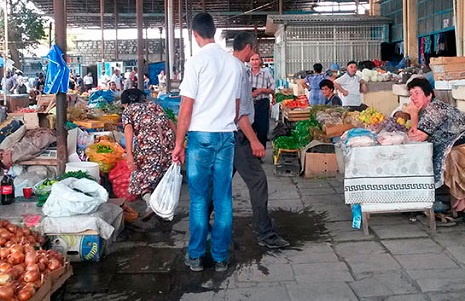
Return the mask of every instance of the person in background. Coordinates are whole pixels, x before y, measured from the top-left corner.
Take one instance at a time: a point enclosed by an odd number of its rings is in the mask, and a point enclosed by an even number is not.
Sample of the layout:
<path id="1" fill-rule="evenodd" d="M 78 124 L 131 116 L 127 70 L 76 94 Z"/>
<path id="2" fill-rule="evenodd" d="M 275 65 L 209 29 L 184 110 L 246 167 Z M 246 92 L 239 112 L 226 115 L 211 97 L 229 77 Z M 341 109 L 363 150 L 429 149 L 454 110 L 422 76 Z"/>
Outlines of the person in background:
<path id="1" fill-rule="evenodd" d="M 256 52 L 250 59 L 251 72 L 249 78 L 252 88 L 252 97 L 253 97 L 255 113 L 253 127 L 259 140 L 266 149 L 266 143 L 268 139 L 270 109 L 270 95 L 274 95 L 275 83 L 270 73 L 265 69 L 261 68 L 262 63 L 260 55 Z"/>
<path id="2" fill-rule="evenodd" d="M 108 88 L 108 84 L 110 80 L 110 78 L 106 73 L 105 71 L 102 71 L 102 73 L 99 79 L 99 84 L 98 84 L 101 89 L 106 89 Z"/>
<path id="3" fill-rule="evenodd" d="M 150 88 L 150 79 L 148 74 L 146 73 L 144 73 L 144 90 L 149 90 Z"/>
<path id="4" fill-rule="evenodd" d="M 85 89 L 86 92 L 90 90 L 91 88 L 92 90 L 93 84 L 93 79 L 92 74 L 90 71 L 86 76 L 85 75 L 83 79 L 84 83 Z"/>
<path id="5" fill-rule="evenodd" d="M 340 98 L 334 92 L 334 85 L 332 81 L 328 79 L 323 79 L 319 84 L 323 97 L 324 96 L 325 100 L 324 104 L 327 105 L 338 106 L 342 106 L 342 102 Z"/>
<path id="6" fill-rule="evenodd" d="M 249 79 L 250 70 L 247 69 L 244 63 L 250 60 L 250 57 L 255 54 L 256 40 L 252 33 L 242 32 L 235 36 L 233 43 L 233 55 L 241 62 L 242 68 L 242 85 L 238 120 L 237 124 L 238 130 L 235 135 L 235 146 L 234 167 L 240 175 L 246 184 L 249 190 L 250 200 L 252 207 L 255 230 L 259 245 L 273 249 L 286 247 L 290 245 L 288 241 L 285 240 L 278 235 L 273 227 L 268 211 L 268 188 L 266 175 L 258 159 L 265 156 L 265 148 L 259 140 L 252 127 L 254 120 L 254 104 L 252 98 L 251 85 Z"/>
<path id="7" fill-rule="evenodd" d="M 159 87 L 166 87 L 166 76 L 164 70 L 163 71 L 162 69 L 158 75 Z"/>
<path id="8" fill-rule="evenodd" d="M 83 80 L 80 76 L 80 74 L 76 74 L 76 79 L 75 81 L 76 85 L 75 89 L 81 92 L 81 93 L 84 92 L 85 87 L 84 84 Z"/>
<path id="9" fill-rule="evenodd" d="M 125 80 L 124 85 L 124 90 L 135 88 L 137 88 L 136 73 L 137 72 L 134 71 L 130 72 L 127 79 Z"/>
<path id="10" fill-rule="evenodd" d="M 45 75 L 44 77 L 43 73 L 39 73 L 38 78 L 38 79 L 35 86 L 36 90 L 37 90 L 42 93 L 43 90 L 45 85 Z"/>
<path id="11" fill-rule="evenodd" d="M 174 123 L 168 118 L 161 107 L 152 101 L 147 100 L 143 91 L 136 89 L 128 89 L 123 92 L 121 96 L 121 102 L 124 108 L 122 119 L 126 144 L 127 162 L 128 167 L 131 171 L 129 193 L 140 195 L 147 204 L 147 208 L 141 216 L 142 220 L 147 220 L 153 213 L 149 205 L 151 194 L 171 164 L 171 157 L 174 146 L 175 137 L 174 134 L 176 130 Z"/>
<path id="12" fill-rule="evenodd" d="M 74 90 L 76 87 L 76 82 L 74 77 L 72 73 L 70 72 L 69 76 L 69 80 L 68 87 L 70 90 Z"/>
<path id="13" fill-rule="evenodd" d="M 188 249 L 183 262 L 193 271 L 203 271 L 209 228 L 209 206 L 213 196 L 214 220 L 211 232 L 211 254 L 215 263 L 215 271 L 222 272 L 228 270 L 229 258 L 229 248 L 232 237 L 232 186 L 233 164 L 235 143 L 234 132 L 236 128 L 235 121 L 238 115 L 241 81 L 241 67 L 240 62 L 215 43 L 214 37 L 216 30 L 212 15 L 203 12 L 197 14 L 192 21 L 193 35 L 201 50 L 186 62 L 184 79 L 180 86 L 181 103 L 179 113 L 176 143 L 172 158 L 173 162 L 182 163 L 186 162 L 186 173 L 190 199 L 189 225 L 190 233 Z M 187 151 L 183 144 L 187 132 Z"/>
<path id="14" fill-rule="evenodd" d="M 112 81 L 110 81 L 109 84 L 109 89 L 113 94 L 115 96 L 121 96 L 121 92 L 117 89 L 116 83 Z"/>
<path id="15" fill-rule="evenodd" d="M 112 76 L 111 75 L 110 81 L 114 82 L 118 91 L 121 91 L 122 86 L 121 83 L 122 82 L 121 79 L 120 73 L 118 69 L 114 69 Z"/>
<path id="16" fill-rule="evenodd" d="M 342 99 L 342 105 L 352 110 L 362 111 L 368 107 L 362 103 L 361 97 L 361 93 L 367 93 L 367 87 L 365 81 L 361 77 L 356 74 L 357 69 L 358 69 L 356 61 L 350 61 L 347 65 L 345 74 L 334 81 L 334 86 L 343 94 Z"/>
<path id="17" fill-rule="evenodd" d="M 319 85 L 322 80 L 329 78 L 326 73 L 322 73 L 323 67 L 321 63 L 317 63 L 313 65 L 314 73 L 309 75 L 301 81 L 301 85 L 305 88 L 309 90 L 309 105 L 319 105 L 325 103 L 325 97 L 323 96 Z"/>

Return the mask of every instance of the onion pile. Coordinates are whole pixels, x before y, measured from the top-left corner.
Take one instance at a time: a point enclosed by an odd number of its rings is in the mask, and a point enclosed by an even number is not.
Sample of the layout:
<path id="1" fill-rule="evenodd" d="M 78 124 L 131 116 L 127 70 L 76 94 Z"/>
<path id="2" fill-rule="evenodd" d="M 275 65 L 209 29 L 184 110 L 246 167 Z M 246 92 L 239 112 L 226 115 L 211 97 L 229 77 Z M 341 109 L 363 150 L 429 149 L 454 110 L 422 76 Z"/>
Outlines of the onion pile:
<path id="1" fill-rule="evenodd" d="M 63 266 L 63 258 L 61 254 L 54 250 L 36 250 L 36 247 L 40 247 L 44 241 L 44 237 L 26 227 L 22 227 L 14 225 L 4 220 L 0 220 L 0 300 L 25 301 L 30 299 L 42 285 L 44 276 L 52 271 L 56 270 Z"/>

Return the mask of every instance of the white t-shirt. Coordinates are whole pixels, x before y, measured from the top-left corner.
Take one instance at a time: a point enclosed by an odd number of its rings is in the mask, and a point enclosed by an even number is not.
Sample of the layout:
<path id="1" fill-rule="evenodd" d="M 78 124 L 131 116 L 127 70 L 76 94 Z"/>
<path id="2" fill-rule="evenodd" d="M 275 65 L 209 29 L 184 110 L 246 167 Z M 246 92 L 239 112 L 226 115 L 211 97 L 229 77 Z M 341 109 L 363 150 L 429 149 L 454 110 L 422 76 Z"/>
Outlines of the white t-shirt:
<path id="1" fill-rule="evenodd" d="M 180 95 L 195 99 L 194 103 L 191 122 L 188 131 L 215 132 L 231 132 L 236 130 L 236 126 L 234 120 L 236 116 L 236 99 L 240 99 L 241 83 L 241 70 L 242 66 L 238 60 L 215 43 L 209 43 L 203 47 L 198 54 L 189 59 L 186 63 L 185 68 L 184 79 L 180 86 Z"/>
<path id="2" fill-rule="evenodd" d="M 361 77 L 355 75 L 350 77 L 347 73 L 342 76 L 335 81 L 340 84 L 344 89 L 348 91 L 348 95 L 346 96 L 341 95 L 342 105 L 345 106 L 357 106 L 361 105 L 361 98 L 360 85 Z"/>
<path id="3" fill-rule="evenodd" d="M 88 85 L 93 84 L 93 80 L 92 76 L 86 76 L 88 75 L 84 76 L 83 80 L 85 85 Z"/>
<path id="4" fill-rule="evenodd" d="M 121 90 L 121 78 L 118 74 L 118 77 L 116 74 L 112 74 L 111 79 L 110 77 L 110 81 L 111 81 L 115 82 L 117 90 Z"/>

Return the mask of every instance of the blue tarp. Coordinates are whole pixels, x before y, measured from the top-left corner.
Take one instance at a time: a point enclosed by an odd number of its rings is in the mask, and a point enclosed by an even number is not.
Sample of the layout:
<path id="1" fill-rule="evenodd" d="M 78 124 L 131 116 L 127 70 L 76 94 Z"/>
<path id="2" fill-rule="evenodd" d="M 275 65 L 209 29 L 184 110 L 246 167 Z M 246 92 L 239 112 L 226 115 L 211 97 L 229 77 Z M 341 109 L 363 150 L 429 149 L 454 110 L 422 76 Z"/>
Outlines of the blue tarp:
<path id="1" fill-rule="evenodd" d="M 89 106 L 94 103 L 100 98 L 102 98 L 108 102 L 108 103 L 112 103 L 114 100 L 114 93 L 110 90 L 97 90 L 90 95 L 88 105 Z"/>
<path id="2" fill-rule="evenodd" d="M 45 87 L 44 88 L 44 92 L 47 94 L 55 94 L 60 92 L 67 93 L 68 91 L 69 75 L 70 71 L 63 58 L 63 54 L 56 44 L 53 44 L 47 56 L 49 62 L 47 70 Z"/>

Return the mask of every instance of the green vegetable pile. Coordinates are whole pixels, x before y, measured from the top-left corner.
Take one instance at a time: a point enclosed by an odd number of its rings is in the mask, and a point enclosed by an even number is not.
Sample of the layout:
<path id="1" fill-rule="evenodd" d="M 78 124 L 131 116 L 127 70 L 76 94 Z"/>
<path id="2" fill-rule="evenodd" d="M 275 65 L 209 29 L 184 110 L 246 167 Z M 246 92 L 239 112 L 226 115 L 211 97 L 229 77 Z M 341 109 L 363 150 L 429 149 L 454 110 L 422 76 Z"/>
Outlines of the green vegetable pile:
<path id="1" fill-rule="evenodd" d="M 299 144 L 296 138 L 292 136 L 280 136 L 274 140 L 274 146 L 275 152 L 279 149 L 299 149 Z"/>
<path id="2" fill-rule="evenodd" d="M 88 171 L 83 171 L 79 170 L 77 171 L 72 171 L 66 172 L 59 177 L 59 180 L 62 180 L 70 177 L 79 179 L 86 178 L 92 180 L 97 181 L 95 178 L 90 175 Z"/>
<path id="3" fill-rule="evenodd" d="M 308 120 L 302 120 L 297 122 L 296 125 L 295 129 L 291 131 L 292 136 L 295 138 L 299 146 L 299 148 L 306 146 L 312 139 L 311 135 L 310 134 L 310 127 L 319 127 L 318 123 L 315 124 L 315 122 L 312 118 Z"/>
<path id="4" fill-rule="evenodd" d="M 97 145 L 97 153 L 113 153 L 113 149 L 110 147 L 106 145 Z"/>
<path id="5" fill-rule="evenodd" d="M 275 96 L 276 102 L 279 103 L 286 99 L 296 99 L 297 97 L 295 95 L 291 94 L 292 95 L 287 95 L 280 93 L 276 93 Z"/>

